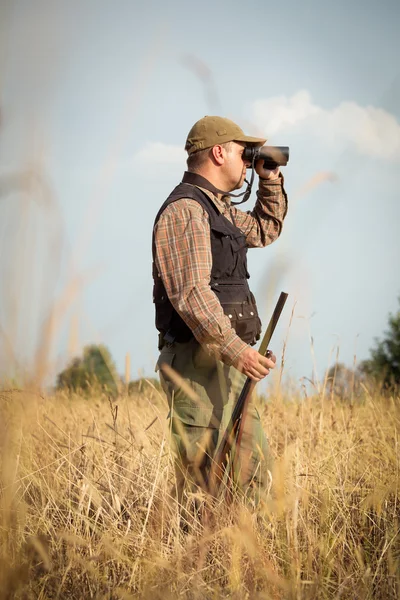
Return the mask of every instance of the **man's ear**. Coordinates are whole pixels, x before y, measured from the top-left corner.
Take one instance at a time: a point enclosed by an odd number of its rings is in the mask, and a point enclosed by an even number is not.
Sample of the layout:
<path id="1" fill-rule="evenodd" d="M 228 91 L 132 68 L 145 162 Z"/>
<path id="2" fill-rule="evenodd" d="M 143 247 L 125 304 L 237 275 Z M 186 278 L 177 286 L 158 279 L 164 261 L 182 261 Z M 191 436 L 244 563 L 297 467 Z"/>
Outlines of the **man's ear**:
<path id="1" fill-rule="evenodd" d="M 225 150 L 222 145 L 216 145 L 212 147 L 211 152 L 213 157 L 216 164 L 221 165 L 223 164 L 225 160 L 225 156 L 224 154 Z"/>

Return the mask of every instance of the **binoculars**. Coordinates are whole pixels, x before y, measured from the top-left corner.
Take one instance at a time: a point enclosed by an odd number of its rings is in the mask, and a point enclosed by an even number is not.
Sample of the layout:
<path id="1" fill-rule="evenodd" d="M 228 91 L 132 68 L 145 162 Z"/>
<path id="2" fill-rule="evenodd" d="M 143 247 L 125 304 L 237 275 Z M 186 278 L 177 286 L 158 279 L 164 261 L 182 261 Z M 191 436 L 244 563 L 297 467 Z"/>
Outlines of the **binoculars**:
<path id="1" fill-rule="evenodd" d="M 252 164 L 258 160 L 263 159 L 265 169 L 273 170 L 278 166 L 286 166 L 289 159 L 289 147 L 285 146 L 270 146 L 254 147 L 246 146 L 242 156 L 243 160 L 250 161 L 251 165 L 247 168 L 251 168 Z"/>

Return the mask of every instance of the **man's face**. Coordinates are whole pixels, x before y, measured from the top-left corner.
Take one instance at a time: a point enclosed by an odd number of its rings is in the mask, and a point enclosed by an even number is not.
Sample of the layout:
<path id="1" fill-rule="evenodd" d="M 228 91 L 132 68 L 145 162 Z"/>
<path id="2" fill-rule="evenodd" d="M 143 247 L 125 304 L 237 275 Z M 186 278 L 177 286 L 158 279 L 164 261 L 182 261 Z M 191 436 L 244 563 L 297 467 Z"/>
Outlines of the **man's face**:
<path id="1" fill-rule="evenodd" d="M 241 188 L 244 182 L 246 175 L 246 167 L 251 163 L 248 161 L 244 161 L 242 157 L 245 148 L 245 144 L 240 142 L 231 142 L 231 146 L 227 151 L 225 148 L 225 159 L 224 168 L 227 184 L 229 188 L 227 186 L 227 191 L 232 191 Z"/>

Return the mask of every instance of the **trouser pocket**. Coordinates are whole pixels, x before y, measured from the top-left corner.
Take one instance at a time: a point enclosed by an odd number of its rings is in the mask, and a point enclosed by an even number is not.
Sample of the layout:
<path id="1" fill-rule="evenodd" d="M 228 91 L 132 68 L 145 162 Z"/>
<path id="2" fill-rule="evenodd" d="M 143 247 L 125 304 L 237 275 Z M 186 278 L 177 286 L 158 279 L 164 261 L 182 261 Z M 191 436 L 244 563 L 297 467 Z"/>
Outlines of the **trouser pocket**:
<path id="1" fill-rule="evenodd" d="M 175 386 L 173 373 L 173 367 L 176 355 L 171 348 L 164 348 L 161 353 L 157 361 L 155 370 L 159 373 L 160 382 L 163 390 L 166 394 L 169 400 L 172 395 L 174 391 Z"/>

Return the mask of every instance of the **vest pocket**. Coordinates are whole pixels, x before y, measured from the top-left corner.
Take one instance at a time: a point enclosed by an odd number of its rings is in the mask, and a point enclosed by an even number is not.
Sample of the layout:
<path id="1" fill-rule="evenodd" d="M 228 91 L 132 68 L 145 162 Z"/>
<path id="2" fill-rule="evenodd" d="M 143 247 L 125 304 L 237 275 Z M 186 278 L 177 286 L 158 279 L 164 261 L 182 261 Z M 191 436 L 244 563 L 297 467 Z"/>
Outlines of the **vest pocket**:
<path id="1" fill-rule="evenodd" d="M 211 244 L 213 261 L 212 274 L 213 278 L 234 276 L 238 278 L 242 277 L 247 278 L 246 258 L 247 250 L 245 236 L 238 230 L 233 232 L 224 226 L 216 224 L 211 226 Z"/>
<path id="2" fill-rule="evenodd" d="M 229 317 L 232 326 L 235 330 L 238 336 L 245 342 L 253 346 L 260 338 L 261 332 L 261 323 L 256 306 L 247 302 L 242 303 L 228 304 L 223 304 L 224 313 Z"/>

